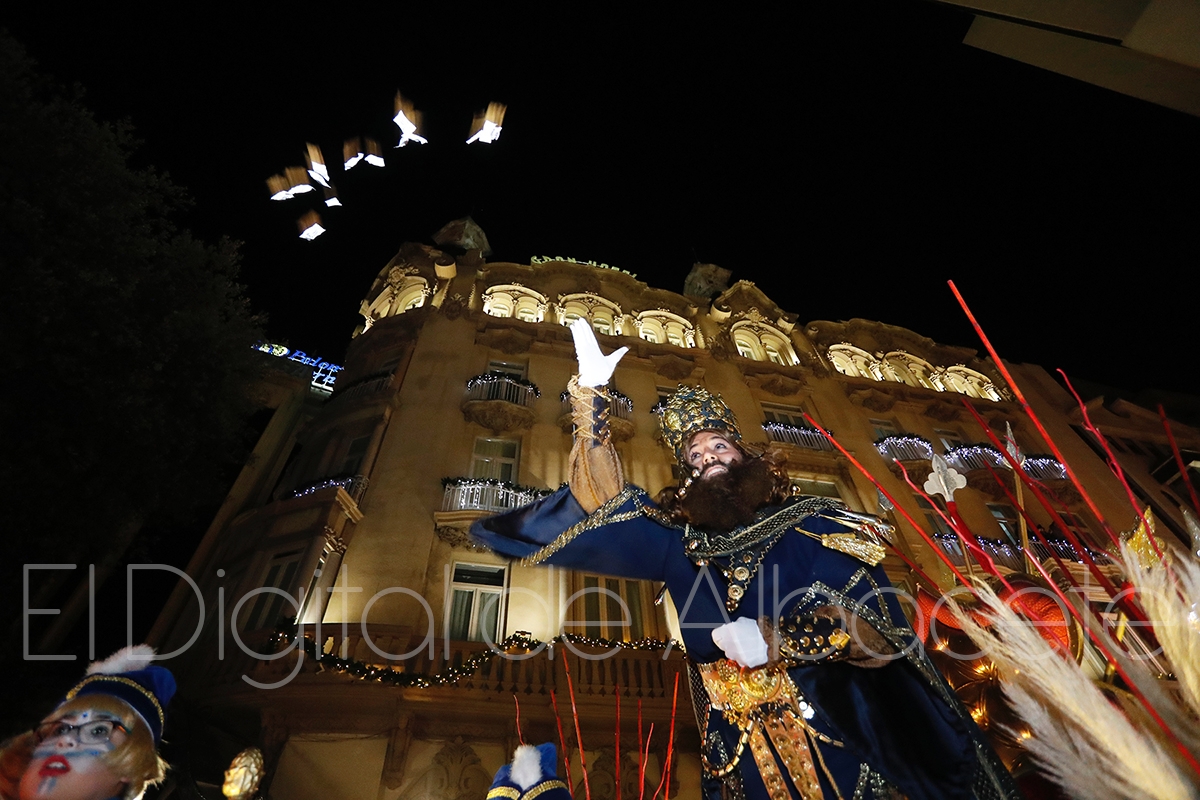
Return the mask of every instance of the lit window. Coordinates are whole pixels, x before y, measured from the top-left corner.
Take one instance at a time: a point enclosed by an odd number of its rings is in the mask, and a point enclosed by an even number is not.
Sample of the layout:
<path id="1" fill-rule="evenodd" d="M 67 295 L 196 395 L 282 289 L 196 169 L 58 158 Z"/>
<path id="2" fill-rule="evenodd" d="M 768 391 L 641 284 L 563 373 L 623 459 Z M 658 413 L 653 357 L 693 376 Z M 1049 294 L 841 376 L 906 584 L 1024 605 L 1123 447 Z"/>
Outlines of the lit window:
<path id="1" fill-rule="evenodd" d="M 511 317 L 511 309 L 505 304 L 501 302 L 496 302 L 494 301 L 485 308 L 486 313 L 492 316 L 503 318 Z"/>
<path id="2" fill-rule="evenodd" d="M 647 326 L 643 326 L 640 332 L 640 336 L 642 339 L 652 343 L 660 343 L 656 332 Z"/>
<path id="3" fill-rule="evenodd" d="M 773 363 L 783 365 L 784 361 L 776 346 L 768 342 L 764 347 L 768 360 Z"/>
<path id="4" fill-rule="evenodd" d="M 611 334 L 611 322 L 607 319 L 600 317 L 598 317 L 593 320 L 593 326 L 596 331 L 603 334 Z"/>
<path id="5" fill-rule="evenodd" d="M 282 617 L 292 618 L 296 610 L 292 605 L 288 598 L 276 592 L 263 591 L 256 596 L 243 630 L 253 630 L 275 626 Z M 259 584 L 253 588 L 268 588 L 281 590 L 282 592 L 293 593 L 293 586 L 303 550 L 296 550 L 276 555 L 269 561 Z"/>
<path id="6" fill-rule="evenodd" d="M 527 322 L 535 323 L 540 321 L 538 311 L 536 308 L 528 306 L 524 306 L 519 309 L 517 316 L 519 320 Z"/>
<path id="7" fill-rule="evenodd" d="M 422 306 L 426 297 L 422 294 L 409 300 L 401 311 L 407 311 Z"/>
<path id="8" fill-rule="evenodd" d="M 961 549 L 954 531 L 942 518 L 926 499 L 918 496 L 916 499 L 923 512 L 929 528 L 940 538 L 944 541 L 948 539 L 954 541 L 953 551 L 962 556 Z"/>
<path id="9" fill-rule="evenodd" d="M 563 317 L 564 325 L 569 326 L 575 321 L 581 318 L 580 314 L 573 312 L 566 312 Z"/>
<path id="10" fill-rule="evenodd" d="M 482 438 L 476 438 L 473 456 L 471 478 L 500 480 L 507 482 L 516 481 L 519 446 L 516 440 Z"/>
<path id="11" fill-rule="evenodd" d="M 735 339 L 735 345 L 739 355 L 753 360 L 755 357 L 753 346 L 748 342 L 739 338 L 740 339 Z"/>
<path id="12" fill-rule="evenodd" d="M 797 494 L 841 499 L 836 483 L 830 480 L 819 477 L 814 478 L 798 477 L 792 477 L 792 489 Z"/>
<path id="13" fill-rule="evenodd" d="M 686 345 L 682 337 L 678 333 L 673 330 L 668 330 L 667 335 L 667 339 L 670 344 L 679 347 L 685 347 Z"/>
<path id="14" fill-rule="evenodd" d="M 498 642 L 500 634 L 500 624 L 503 617 L 504 591 L 506 568 L 501 566 L 454 563 L 447 615 L 446 629 L 449 639 L 461 641 L 483 641 Z"/>
<path id="15" fill-rule="evenodd" d="M 525 365 L 518 363 L 499 360 L 490 360 L 488 366 L 488 372 L 500 372 L 518 379 L 525 379 L 526 369 Z"/>
<path id="16" fill-rule="evenodd" d="M 645 637 L 644 608 L 644 583 L 639 581 L 585 574 L 580 577 L 581 590 L 567 613 L 568 629 L 578 633 L 582 626 L 584 635 L 622 641 L 634 641 Z M 581 609 L 584 618 L 577 617 Z"/>

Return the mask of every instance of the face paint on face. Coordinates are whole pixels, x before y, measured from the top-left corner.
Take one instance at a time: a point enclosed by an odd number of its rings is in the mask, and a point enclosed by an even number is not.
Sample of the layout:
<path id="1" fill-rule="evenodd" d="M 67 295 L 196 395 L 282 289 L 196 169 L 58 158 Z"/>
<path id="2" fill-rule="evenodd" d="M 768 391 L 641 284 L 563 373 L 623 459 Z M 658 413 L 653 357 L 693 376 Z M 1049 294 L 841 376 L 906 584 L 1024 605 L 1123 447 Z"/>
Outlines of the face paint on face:
<path id="1" fill-rule="evenodd" d="M 84 744 L 80 742 L 79 729 L 66 730 L 62 734 L 49 736 L 37 745 L 19 784 L 19 800 L 107 800 L 122 793 L 127 782 L 116 775 L 103 758 L 126 740 L 125 730 L 119 727 L 113 729 L 108 741 Z M 105 712 L 84 711 L 60 717 L 53 716 L 47 719 L 70 727 L 108 720 L 119 723 L 119 719 Z"/>

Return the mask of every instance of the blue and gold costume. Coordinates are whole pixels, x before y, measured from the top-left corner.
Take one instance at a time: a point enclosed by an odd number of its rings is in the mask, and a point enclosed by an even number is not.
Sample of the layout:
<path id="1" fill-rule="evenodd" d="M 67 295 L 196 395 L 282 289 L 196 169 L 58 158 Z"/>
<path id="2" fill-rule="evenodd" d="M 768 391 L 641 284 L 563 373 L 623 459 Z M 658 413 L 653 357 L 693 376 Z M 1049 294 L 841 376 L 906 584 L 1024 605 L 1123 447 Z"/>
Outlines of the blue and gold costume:
<path id="1" fill-rule="evenodd" d="M 627 485 L 589 514 L 567 487 L 527 507 L 476 522 L 471 534 L 495 552 L 535 563 L 665 583 L 679 613 L 702 744 L 708 798 L 895 798 L 955 800 L 1018 798 L 1018 791 L 976 727 L 919 647 L 881 567 L 883 548 L 859 532 L 863 519 L 828 498 L 793 497 L 781 506 L 762 508 L 751 523 L 724 534 L 708 534 L 672 522 L 639 487 Z M 738 668 L 713 642 L 711 630 L 738 617 L 767 618 L 778 635 L 778 659 L 759 669 Z M 895 654 L 882 665 L 861 666 L 850 659 L 845 623 L 829 616 L 830 607 L 855 615 L 880 634 L 881 651 Z M 716 424 L 710 419 L 680 423 L 681 429 L 737 430 Z"/>

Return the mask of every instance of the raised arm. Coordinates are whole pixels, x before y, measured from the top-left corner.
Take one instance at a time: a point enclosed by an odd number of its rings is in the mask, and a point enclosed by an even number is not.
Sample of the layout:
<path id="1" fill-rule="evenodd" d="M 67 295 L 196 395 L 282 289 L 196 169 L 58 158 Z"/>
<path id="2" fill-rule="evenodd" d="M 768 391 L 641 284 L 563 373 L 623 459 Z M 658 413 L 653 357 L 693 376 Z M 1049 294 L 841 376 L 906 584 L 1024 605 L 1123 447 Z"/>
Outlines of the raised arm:
<path id="1" fill-rule="evenodd" d="M 606 356 L 601 351 L 592 329 L 586 320 L 577 319 L 571 326 L 579 367 L 578 374 L 569 381 L 568 388 L 572 403 L 572 418 L 575 429 L 573 445 L 569 456 L 568 481 L 572 494 L 589 515 L 618 494 L 624 485 L 623 467 L 611 442 L 608 421 L 609 394 L 605 388 L 618 362 L 628 349 L 624 346 Z"/>

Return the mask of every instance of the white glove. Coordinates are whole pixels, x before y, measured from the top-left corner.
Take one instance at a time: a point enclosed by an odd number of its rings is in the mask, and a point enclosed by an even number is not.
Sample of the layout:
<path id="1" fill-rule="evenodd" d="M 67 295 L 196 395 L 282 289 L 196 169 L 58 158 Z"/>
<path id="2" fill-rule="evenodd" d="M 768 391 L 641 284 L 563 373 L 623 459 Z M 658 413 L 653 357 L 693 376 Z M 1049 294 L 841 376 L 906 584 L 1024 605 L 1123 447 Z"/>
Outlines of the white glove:
<path id="1" fill-rule="evenodd" d="M 752 668 L 764 665 L 768 660 L 768 646 L 755 619 L 740 617 L 734 621 L 714 628 L 711 635 L 714 642 L 729 658 L 744 667 Z"/>
<path id="2" fill-rule="evenodd" d="M 628 350 L 628 347 L 622 347 L 606 356 L 601 351 L 592 329 L 587 320 L 581 318 L 575 320 L 570 327 L 574 341 L 578 363 L 578 382 L 580 386 L 595 387 L 606 385 L 612 375 L 617 363 Z"/>

